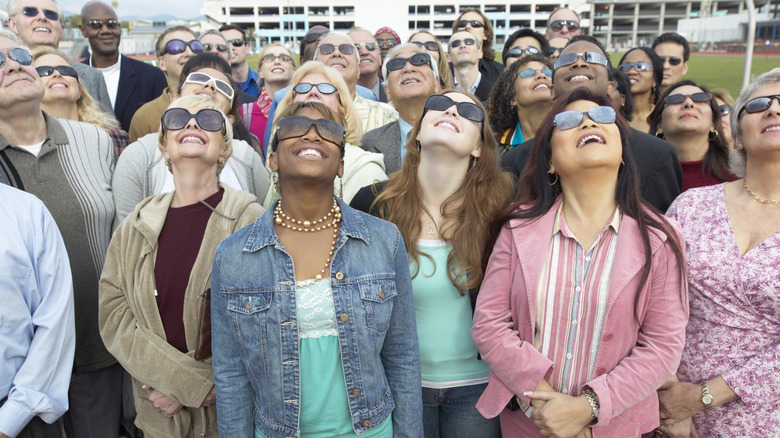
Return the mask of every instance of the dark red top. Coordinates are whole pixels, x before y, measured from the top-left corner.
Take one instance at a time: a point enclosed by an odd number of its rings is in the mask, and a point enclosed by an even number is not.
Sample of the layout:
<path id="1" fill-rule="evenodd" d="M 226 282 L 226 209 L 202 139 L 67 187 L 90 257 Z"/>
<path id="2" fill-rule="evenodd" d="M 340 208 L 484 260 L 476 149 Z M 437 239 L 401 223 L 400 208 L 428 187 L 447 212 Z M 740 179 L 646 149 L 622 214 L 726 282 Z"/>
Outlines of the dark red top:
<path id="1" fill-rule="evenodd" d="M 198 254 L 212 210 L 199 202 L 183 207 L 170 207 L 158 240 L 158 250 L 155 266 L 156 296 L 159 311 L 168 343 L 182 352 L 188 352 L 183 317 L 183 305 L 191 271 Z M 215 208 L 222 199 L 225 190 L 221 189 L 204 201 Z"/>
<path id="2" fill-rule="evenodd" d="M 737 178 L 729 173 L 726 176 L 726 180 L 721 180 L 710 174 L 705 171 L 703 165 L 703 161 L 693 161 L 691 162 L 681 162 L 683 177 L 682 193 L 691 188 L 693 188 L 714 185 L 723 183 L 723 182 L 736 180 Z"/>

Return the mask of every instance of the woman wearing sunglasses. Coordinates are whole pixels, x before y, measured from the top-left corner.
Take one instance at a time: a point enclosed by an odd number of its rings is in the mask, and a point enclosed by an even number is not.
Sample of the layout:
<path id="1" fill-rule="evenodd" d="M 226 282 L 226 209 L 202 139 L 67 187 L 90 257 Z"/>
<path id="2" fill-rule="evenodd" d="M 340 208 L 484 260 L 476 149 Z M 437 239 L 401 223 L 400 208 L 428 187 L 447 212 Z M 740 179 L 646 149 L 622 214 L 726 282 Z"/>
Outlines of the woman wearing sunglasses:
<path id="1" fill-rule="evenodd" d="M 522 57 L 530 55 L 540 55 L 546 57 L 550 50 L 549 44 L 543 35 L 530 29 L 520 29 L 512 34 L 507 40 L 502 53 L 502 58 L 505 69 Z"/>
<path id="2" fill-rule="evenodd" d="M 442 89 L 454 88 L 452 73 L 449 67 L 446 54 L 438 40 L 433 34 L 426 30 L 420 30 L 410 35 L 408 42 L 412 43 L 426 50 L 431 56 L 437 64 L 439 74 L 439 78 Z"/>
<path id="3" fill-rule="evenodd" d="M 344 171 L 345 118 L 320 102 L 296 102 L 280 110 L 269 159 L 270 168 L 277 173 L 281 198 L 255 223 L 225 240 L 216 252 L 212 285 L 212 324 L 220 435 L 224 437 L 403 437 L 422 437 L 419 359 L 410 278 L 403 238 L 393 225 L 356 211 L 333 195 L 334 178 Z"/>
<path id="4" fill-rule="evenodd" d="M 731 169 L 743 179 L 723 184 L 689 190 L 676 199 L 666 214 L 681 223 L 687 246 L 687 264 L 691 309 L 691 318 L 687 328 L 686 344 L 678 372 L 679 382 L 671 382 L 659 391 L 662 423 L 679 428 L 677 436 L 688 436 L 691 417 L 700 437 L 759 437 L 780 436 L 780 372 L 780 272 L 777 267 L 780 256 L 780 190 L 778 151 L 780 131 L 780 68 L 756 77 L 741 93 L 734 106 L 732 122 L 736 148 L 731 154 Z"/>
<path id="5" fill-rule="evenodd" d="M 119 123 L 112 115 L 102 111 L 79 79 L 78 74 L 72 67 L 72 63 L 69 57 L 62 52 L 48 46 L 40 46 L 32 51 L 35 67 L 44 85 L 45 90 L 41 106 L 43 110 L 52 116 L 94 124 L 106 130 L 112 138 L 117 156 L 122 152 L 129 143 L 129 135 L 121 129 Z"/>
<path id="6" fill-rule="evenodd" d="M 632 95 L 633 109 L 630 126 L 642 132 L 651 132 L 648 117 L 660 100 L 660 88 L 663 77 L 663 62 L 660 58 L 652 49 L 645 47 L 630 49 L 621 59 L 618 68 L 627 75 L 631 84 L 630 90 Z"/>
<path id="7" fill-rule="evenodd" d="M 483 55 L 479 62 L 479 71 L 487 81 L 493 83 L 498 77 L 503 70 L 504 66 L 500 63 L 494 60 L 495 56 L 495 52 L 493 46 L 494 40 L 493 27 L 492 23 L 483 13 L 476 9 L 468 9 L 463 11 L 453 23 L 452 30 L 452 34 L 464 30 L 470 32 L 476 36 L 480 43 Z"/>
<path id="8" fill-rule="evenodd" d="M 290 84 L 291 90 L 282 100 L 279 105 L 279 111 L 297 102 L 318 102 L 324 104 L 333 109 L 346 120 L 345 128 L 346 136 L 344 163 L 344 172 L 334 180 L 334 192 L 346 202 L 350 201 L 360 188 L 371 184 L 376 181 L 387 180 L 382 154 L 365 151 L 360 146 L 363 131 L 361 127 L 362 123 L 346 85 L 340 74 L 334 69 L 328 67 L 317 61 L 311 61 L 302 66 L 294 75 Z"/>
<path id="9" fill-rule="evenodd" d="M 411 131 L 402 168 L 387 182 L 363 188 L 353 202 L 353 206 L 396 224 L 401 230 L 409 257 L 421 360 L 424 436 L 428 438 L 449 437 L 500 437 L 500 425 L 496 419 L 485 419 L 474 407 L 486 385 L 489 370 L 486 363 L 479 360 L 471 335 L 472 303 L 483 275 L 481 261 L 489 225 L 499 211 L 511 200 L 514 190 L 511 178 L 499 168 L 494 140 L 485 121 L 485 112 L 475 97 L 451 90 L 428 97 L 421 117 Z"/>
<path id="10" fill-rule="evenodd" d="M 734 149 L 734 144 L 731 127 L 731 113 L 733 109 L 734 99 L 729 92 L 729 91 L 723 88 L 715 88 L 710 91 L 712 92 L 720 111 L 722 127 L 722 131 L 728 143 L 728 150 L 730 151 Z"/>
<path id="11" fill-rule="evenodd" d="M 548 60 L 540 55 L 527 55 L 508 66 L 502 73 L 492 90 L 487 104 L 488 118 L 498 144 L 499 151 L 501 155 L 529 139 L 536 137 L 538 127 L 547 115 L 552 105 L 553 100 L 552 79 L 552 71 L 548 66 Z"/>
<path id="12" fill-rule="evenodd" d="M 712 94 L 704 87 L 698 86 L 695 82 L 686 80 L 677 83 L 668 88 L 649 117 L 651 132 L 664 139 L 675 147 L 683 172 L 683 180 L 682 191 L 695 187 L 717 184 L 736 179 L 728 170 L 728 145 L 722 130 L 720 111 Z"/>
<path id="13" fill-rule="evenodd" d="M 231 132 L 233 137 L 232 148 L 233 152 L 227 160 L 227 164 L 220 174 L 220 181 L 234 189 L 246 191 L 256 196 L 263 205 L 269 205 L 273 193 L 270 175 L 261 158 L 250 144 L 241 138 L 256 138 L 247 131 L 238 115 L 235 98 L 235 88 L 231 79 L 230 66 L 225 60 L 216 55 L 205 53 L 191 58 L 182 69 L 181 83 L 179 89 L 179 96 L 204 95 L 215 101 L 223 113 L 227 114 L 227 120 L 232 126 Z M 163 157 L 157 146 L 158 133 L 146 135 L 128 147 L 118 161 L 113 176 L 112 183 L 118 221 L 123 220 L 135 207 L 140 201 L 149 196 L 173 190 L 174 183 L 173 176 L 166 167 Z M 244 135 L 235 134 L 241 131 Z"/>
<path id="14" fill-rule="evenodd" d="M 487 417 L 500 416 L 504 436 L 638 437 L 659 425 L 656 390 L 675 373 L 682 350 L 688 313 L 682 239 L 677 228 L 640 199 L 637 169 L 628 142 L 631 131 L 625 119 L 610 106 L 609 97 L 594 95 L 583 86 L 557 99 L 539 131 L 519 186 L 518 198 L 506 209 L 491 230 L 491 252 L 477 301 L 472 332 L 482 359 L 491 367 L 490 382 L 476 407 Z"/>
<path id="15" fill-rule="evenodd" d="M 218 176 L 231 152 L 232 127 L 214 100 L 200 96 L 190 96 L 177 99 L 162 116 L 158 146 L 174 178 L 174 191 L 145 199 L 119 227 L 112 238 L 101 279 L 99 315 L 100 333 L 107 348 L 132 377 L 137 416 L 134 423 L 150 437 L 217 437 L 215 391 L 212 374 L 210 342 L 203 342 L 202 335 L 208 333 L 209 313 L 202 307 L 208 300 L 212 262 L 218 244 L 233 232 L 254 221 L 264 211 L 254 196 L 218 183 Z"/>

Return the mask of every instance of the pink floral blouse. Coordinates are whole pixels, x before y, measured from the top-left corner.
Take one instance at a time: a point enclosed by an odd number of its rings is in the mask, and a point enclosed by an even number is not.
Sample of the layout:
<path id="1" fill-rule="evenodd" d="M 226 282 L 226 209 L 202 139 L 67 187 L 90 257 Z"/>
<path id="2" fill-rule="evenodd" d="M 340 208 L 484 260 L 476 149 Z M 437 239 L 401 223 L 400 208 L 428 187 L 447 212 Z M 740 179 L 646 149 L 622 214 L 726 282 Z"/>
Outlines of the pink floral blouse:
<path id="1" fill-rule="evenodd" d="M 740 257 L 724 198 L 724 183 L 688 190 L 676 199 L 667 212 L 668 216 L 677 220 L 682 226 L 687 248 L 687 268 L 690 296 L 690 316 L 685 347 L 678 373 L 680 380 L 698 383 L 721 375 L 740 399 L 697 414 L 694 419 L 700 437 L 780 437 L 780 231 Z"/>

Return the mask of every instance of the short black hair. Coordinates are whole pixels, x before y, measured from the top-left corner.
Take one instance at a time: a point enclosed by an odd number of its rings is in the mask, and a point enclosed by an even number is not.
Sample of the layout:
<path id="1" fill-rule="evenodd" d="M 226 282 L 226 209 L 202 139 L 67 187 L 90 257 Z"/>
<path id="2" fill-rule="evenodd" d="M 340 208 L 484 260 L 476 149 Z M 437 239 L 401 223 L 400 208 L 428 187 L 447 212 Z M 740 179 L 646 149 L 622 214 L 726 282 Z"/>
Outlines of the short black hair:
<path id="1" fill-rule="evenodd" d="M 514 32 L 507 40 L 502 51 L 502 59 L 505 63 L 506 58 L 511 46 L 517 39 L 525 37 L 532 37 L 538 41 L 542 56 L 546 57 L 550 55 L 550 48 L 549 43 L 543 35 L 529 28 L 525 28 Z"/>
<path id="2" fill-rule="evenodd" d="M 660 44 L 669 42 L 678 44 L 683 46 L 684 50 L 683 57 L 684 61 L 688 62 L 690 55 L 690 50 L 688 42 L 686 38 L 677 33 L 673 32 L 667 32 L 659 36 L 654 40 L 652 45 L 652 49 L 654 49 Z"/>
<path id="3" fill-rule="evenodd" d="M 242 40 L 246 41 L 247 39 L 246 32 L 238 26 L 229 24 L 226 24 L 219 27 L 219 32 L 223 32 L 226 30 L 235 30 L 240 32 L 242 36 Z"/>
<path id="4" fill-rule="evenodd" d="M 606 57 L 609 62 L 610 58 L 604 45 L 597 39 L 591 35 L 587 35 L 581 34 L 571 38 L 564 47 L 564 49 L 570 45 L 576 42 L 581 41 L 585 41 L 593 44 L 597 46 Z"/>

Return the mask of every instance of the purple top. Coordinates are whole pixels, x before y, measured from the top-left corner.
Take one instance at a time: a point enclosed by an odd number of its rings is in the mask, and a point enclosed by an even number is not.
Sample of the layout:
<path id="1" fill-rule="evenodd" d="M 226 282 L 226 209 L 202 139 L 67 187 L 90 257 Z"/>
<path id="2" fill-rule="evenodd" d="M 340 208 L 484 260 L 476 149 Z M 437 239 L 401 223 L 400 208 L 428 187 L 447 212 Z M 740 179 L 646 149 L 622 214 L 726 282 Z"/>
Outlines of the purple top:
<path id="1" fill-rule="evenodd" d="M 724 184 L 686 190 L 671 206 L 666 215 L 679 221 L 682 226 L 687 248 L 687 267 L 690 295 L 690 314 L 686 343 L 678 373 L 680 380 L 698 383 L 721 375 L 740 399 L 697 414 L 693 419 L 701 437 L 779 437 L 780 431 L 780 231 L 776 233 L 740 257 L 724 198 Z"/>

